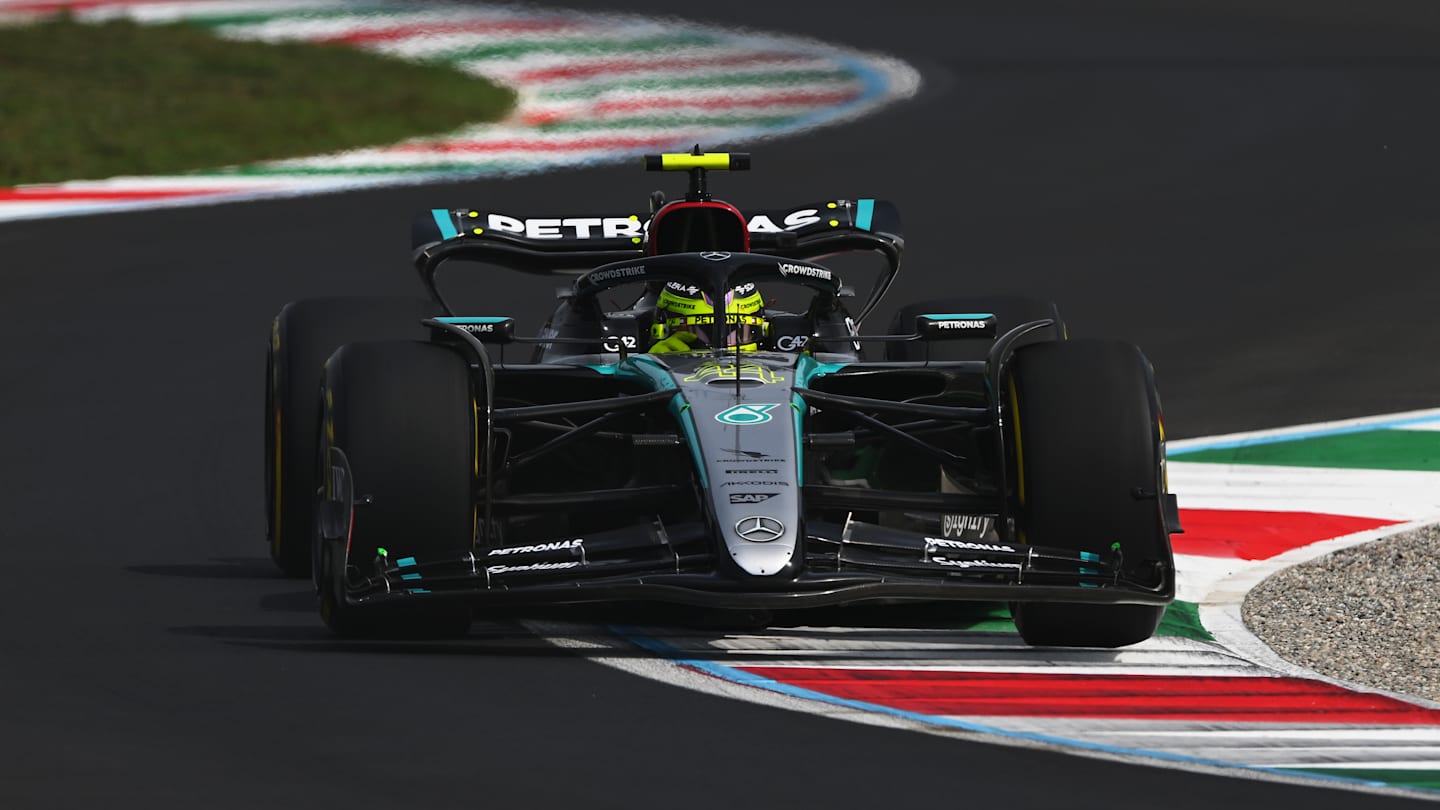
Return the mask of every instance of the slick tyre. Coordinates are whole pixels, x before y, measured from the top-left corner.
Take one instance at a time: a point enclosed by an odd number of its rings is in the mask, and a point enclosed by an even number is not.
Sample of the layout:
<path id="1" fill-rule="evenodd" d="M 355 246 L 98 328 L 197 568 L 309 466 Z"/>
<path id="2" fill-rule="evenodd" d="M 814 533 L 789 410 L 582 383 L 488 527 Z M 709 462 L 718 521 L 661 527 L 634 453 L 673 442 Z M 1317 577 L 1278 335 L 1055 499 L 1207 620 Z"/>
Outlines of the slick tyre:
<path id="1" fill-rule="evenodd" d="M 322 395 L 324 410 L 316 445 L 327 458 L 331 447 L 341 449 L 348 462 L 356 505 L 352 516 L 348 556 L 343 541 L 322 541 L 316 532 L 322 619 L 336 634 L 348 637 L 448 637 L 467 633 L 472 615 L 467 604 L 417 596 L 414 602 L 391 602 L 375 605 L 349 604 L 344 597 L 347 574 L 370 575 L 380 548 L 386 548 L 392 560 L 410 556 L 422 561 L 457 560 L 470 551 L 474 528 L 475 392 L 468 364 L 459 353 L 447 347 L 415 341 L 347 343 L 326 362 Z"/>
<path id="2" fill-rule="evenodd" d="M 1159 406 L 1149 362 L 1135 345 L 1118 341 L 1088 339 L 1036 344 L 1018 349 L 1008 378 L 1013 452 L 1011 467 L 1016 495 L 1015 514 L 1019 539 L 1026 543 L 1078 551 L 1104 552 L 1119 542 L 1128 576 L 1153 581 L 1173 580 L 1173 561 L 1162 505 L 1163 482 Z M 1154 633 L 1164 612 L 1163 605 L 1036 603 L 1012 604 L 1014 620 L 1021 637 L 1030 645 L 1115 648 L 1143 641 Z"/>
<path id="3" fill-rule="evenodd" d="M 273 320 L 267 356 L 265 408 L 264 476 L 267 541 L 273 562 L 288 576 L 310 576 L 316 452 L 315 420 L 319 412 L 320 369 L 328 356 L 342 344 L 364 339 L 410 338 L 423 339 L 425 335 L 420 319 L 441 313 L 436 305 L 424 299 L 392 297 L 334 297 L 297 300 L 285 306 Z"/>
<path id="4" fill-rule="evenodd" d="M 891 322 L 890 334 L 913 334 L 915 327 L 915 318 L 922 314 L 967 313 L 992 313 L 997 319 L 997 337 L 1024 323 L 1046 319 L 1055 321 L 1052 326 L 1037 330 L 1020 339 L 1019 345 L 1065 339 L 1065 327 L 1055 303 L 1045 300 L 1022 296 L 995 295 L 925 300 L 903 306 Z M 984 360 L 993 342 L 984 340 L 956 340 L 943 342 L 892 342 L 887 344 L 886 359 L 892 361 L 941 361 Z"/>

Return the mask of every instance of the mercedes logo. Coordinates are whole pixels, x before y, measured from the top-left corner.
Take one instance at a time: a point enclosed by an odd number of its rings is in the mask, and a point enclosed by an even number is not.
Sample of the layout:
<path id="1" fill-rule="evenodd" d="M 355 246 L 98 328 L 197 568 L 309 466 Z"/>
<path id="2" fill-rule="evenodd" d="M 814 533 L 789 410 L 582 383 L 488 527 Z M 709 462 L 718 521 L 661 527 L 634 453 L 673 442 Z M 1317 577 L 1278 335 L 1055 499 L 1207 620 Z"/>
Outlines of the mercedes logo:
<path id="1" fill-rule="evenodd" d="M 700 254 L 703 259 L 714 261 L 721 261 L 730 258 L 731 254 L 727 252 L 713 251 L 707 251 Z"/>
<path id="2" fill-rule="evenodd" d="M 769 542 L 777 539 L 783 535 L 785 528 L 782 522 L 774 518 L 763 516 L 751 516 L 740 519 L 735 525 L 736 532 L 742 538 L 754 542 Z"/>

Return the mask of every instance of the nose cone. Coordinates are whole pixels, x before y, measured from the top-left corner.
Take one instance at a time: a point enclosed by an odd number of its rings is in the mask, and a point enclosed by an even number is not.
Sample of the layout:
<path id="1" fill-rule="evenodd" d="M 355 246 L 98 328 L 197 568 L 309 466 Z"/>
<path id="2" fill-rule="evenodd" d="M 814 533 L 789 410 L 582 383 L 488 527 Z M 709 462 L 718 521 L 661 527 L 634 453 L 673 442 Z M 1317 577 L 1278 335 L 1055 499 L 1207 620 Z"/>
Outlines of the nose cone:
<path id="1" fill-rule="evenodd" d="M 801 533 L 800 490 L 802 481 L 798 437 L 803 411 L 792 389 L 797 372 L 795 355 L 762 352 L 744 355 L 739 363 L 732 357 L 669 358 L 669 373 L 688 404 L 686 415 L 693 427 L 692 450 L 703 473 L 722 552 L 729 555 L 737 571 L 746 576 L 773 577 L 792 571 Z"/>
<path id="2" fill-rule="evenodd" d="M 794 528 L 785 524 L 781 519 L 768 515 L 748 515 L 737 520 L 732 528 L 732 536 L 727 538 L 726 545 L 735 563 L 742 571 L 754 576 L 769 576 L 779 573 L 790 563 L 795 548 Z"/>

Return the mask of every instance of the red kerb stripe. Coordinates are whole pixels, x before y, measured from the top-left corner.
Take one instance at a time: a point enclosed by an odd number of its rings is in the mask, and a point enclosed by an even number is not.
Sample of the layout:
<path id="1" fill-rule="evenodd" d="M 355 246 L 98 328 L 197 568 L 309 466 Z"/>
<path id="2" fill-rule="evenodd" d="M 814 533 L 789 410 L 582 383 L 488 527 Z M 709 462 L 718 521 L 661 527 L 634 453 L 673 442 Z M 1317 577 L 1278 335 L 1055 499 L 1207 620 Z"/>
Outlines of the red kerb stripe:
<path id="1" fill-rule="evenodd" d="M 533 141 L 517 139 L 482 141 L 478 140 L 472 141 L 460 140 L 439 142 L 432 144 L 403 144 L 385 151 L 397 153 L 481 153 L 503 151 L 554 152 L 584 149 L 615 149 L 669 144 L 678 140 L 675 135 L 644 138 L 582 138 L 560 141 Z"/>
<path id="2" fill-rule="evenodd" d="M 635 112 L 658 109 L 680 109 L 687 108 L 719 110 L 723 109 L 760 108 L 790 105 L 815 105 L 838 104 L 853 100 L 857 94 L 849 91 L 827 93 L 801 92 L 780 93 L 746 98 L 713 97 L 696 99 L 678 98 L 640 99 L 601 102 L 587 109 L 593 113 Z"/>
<path id="3" fill-rule="evenodd" d="M 575 23 L 555 18 L 502 21 L 496 20 L 467 20 L 463 21 L 365 27 L 358 30 L 327 37 L 316 38 L 309 41 L 357 44 L 398 41 L 412 38 L 465 33 L 477 33 L 503 35 L 553 31 L 575 30 L 584 27 Z"/>
<path id="4" fill-rule="evenodd" d="M 37 0 L 33 2 L 9 4 L 0 4 L 0 15 L 15 13 L 53 13 L 68 9 L 76 11 L 117 6 L 128 6 L 137 5 L 140 0 Z M 195 0 L 143 0 L 147 4 L 189 3 Z"/>
<path id="5" fill-rule="evenodd" d="M 159 199 L 211 195 L 232 192 L 236 189 L 187 189 L 183 190 L 169 189 L 135 190 L 112 189 L 108 190 L 70 190 L 62 188 L 42 188 L 30 189 L 0 188 L 0 202 L 97 201 Z"/>
<path id="6" fill-rule="evenodd" d="M 952 716 L 1002 716 L 1334 723 L 1372 723 L 1396 725 L 1440 725 L 1440 713 L 1384 696 L 1351 691 L 1322 681 L 1287 677 L 1222 677 L 1103 675 L 832 669 L 797 667 L 742 667 L 743 671 L 790 685 L 841 698 L 924 714 Z"/>
<path id="7" fill-rule="evenodd" d="M 579 79 L 614 73 L 622 73 L 640 70 L 662 70 L 668 72 L 681 71 L 707 67 L 731 67 L 740 65 L 782 63 L 815 58 L 811 56 L 774 52 L 770 53 L 750 53 L 712 57 L 666 60 L 609 60 L 571 65 L 563 65 L 523 72 L 515 76 L 516 82 L 538 82 L 568 79 Z"/>
<path id="8" fill-rule="evenodd" d="M 1181 509 L 1181 520 L 1185 533 L 1172 535 L 1173 548 L 1177 553 L 1201 556 L 1254 560 L 1267 559 L 1295 548 L 1325 540 L 1398 523 L 1394 520 L 1303 512 L 1274 512 L 1268 511 Z"/>

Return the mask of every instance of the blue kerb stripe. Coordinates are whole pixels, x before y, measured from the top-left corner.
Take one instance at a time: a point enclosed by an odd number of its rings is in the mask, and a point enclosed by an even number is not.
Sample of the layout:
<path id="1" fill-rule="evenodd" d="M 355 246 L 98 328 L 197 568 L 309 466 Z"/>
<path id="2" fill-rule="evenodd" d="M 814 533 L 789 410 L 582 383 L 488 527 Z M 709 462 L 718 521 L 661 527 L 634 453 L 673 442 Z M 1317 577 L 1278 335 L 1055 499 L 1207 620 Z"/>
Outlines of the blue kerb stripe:
<path id="1" fill-rule="evenodd" d="M 874 199 L 862 199 L 858 201 L 856 221 L 856 227 L 865 230 L 870 230 L 873 216 L 874 203 Z"/>
<path id="2" fill-rule="evenodd" d="M 450 211 L 445 209 L 432 209 L 432 215 L 440 232 L 443 239 L 450 239 L 457 236 L 458 232 L 453 223 Z"/>
<path id="3" fill-rule="evenodd" d="M 756 126 L 740 132 L 733 142 L 739 142 L 751 137 L 784 132 L 802 131 L 847 118 L 884 97 L 892 81 L 886 73 L 858 58 L 842 54 L 835 57 L 836 66 L 850 73 L 861 82 L 861 94 L 847 103 L 822 108 L 789 120 L 781 128 L 762 126 Z M 683 144 L 677 149 L 688 149 Z"/>
<path id="4" fill-rule="evenodd" d="M 422 575 L 414 573 L 408 573 L 401 576 L 402 580 L 417 580 L 422 579 Z"/>
<path id="5" fill-rule="evenodd" d="M 396 562 L 396 567 L 407 567 L 416 565 L 416 561 L 414 557 L 399 558 Z"/>
<path id="6" fill-rule="evenodd" d="M 1430 424 L 1440 421 L 1440 417 L 1432 415 L 1358 425 L 1320 429 L 1268 436 L 1216 441 L 1178 448 L 1167 446 L 1167 458 L 1196 452 L 1271 444 L 1399 428 L 1413 425 Z"/>
<path id="7" fill-rule="evenodd" d="M 1019 732 L 968 722 L 945 716 L 929 715 L 835 696 L 783 683 L 708 660 L 683 658 L 678 650 L 663 641 L 642 634 L 636 627 L 609 626 L 609 630 L 636 645 L 659 655 L 674 663 L 730 682 L 790 696 L 900 718 L 930 725 L 974 731 L 1012 739 L 1021 739 L 1087 750 L 1117 754 L 1136 755 L 1161 760 L 1248 770 L 1288 776 L 1315 777 L 1325 781 L 1383 787 L 1390 784 L 1380 781 L 1311 773 L 1292 769 L 1272 768 L 1163 752 L 1119 747 L 1034 733 Z"/>

